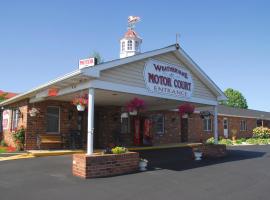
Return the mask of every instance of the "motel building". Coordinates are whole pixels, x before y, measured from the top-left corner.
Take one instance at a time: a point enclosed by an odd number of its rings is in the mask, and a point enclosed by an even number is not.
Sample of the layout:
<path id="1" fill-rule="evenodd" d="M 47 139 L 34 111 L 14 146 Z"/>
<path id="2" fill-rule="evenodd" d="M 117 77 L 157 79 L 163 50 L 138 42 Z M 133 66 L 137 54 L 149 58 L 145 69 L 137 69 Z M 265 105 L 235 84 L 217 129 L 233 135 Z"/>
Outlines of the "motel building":
<path id="1" fill-rule="evenodd" d="M 265 112 L 229 108 L 217 104 L 221 100 L 226 100 L 224 93 L 178 44 L 173 45 L 146 52 L 141 52 L 142 40 L 135 31 L 134 26 L 130 26 L 120 41 L 120 58 L 112 61 L 97 63 L 95 58 L 88 58 L 79 61 L 79 66 L 72 72 L 28 91 L 8 99 L 0 103 L 2 125 L 0 133 L 0 139 L 4 139 L 8 145 L 15 146 L 11 134 L 22 127 L 25 129 L 25 150 L 51 149 L 87 149 L 87 155 L 92 155 L 94 149 L 103 149 L 107 147 L 118 145 L 128 147 L 153 146 L 197 142 L 202 142 L 209 138 L 214 136 L 216 143 L 219 136 L 231 137 L 231 129 L 235 128 L 242 137 L 250 137 L 253 129 L 260 123 L 269 124 L 270 114 Z M 179 114 L 178 107 L 182 105 L 192 106 L 196 110 L 189 114 Z M 77 104 L 81 101 L 85 104 Z"/>
<path id="2" fill-rule="evenodd" d="M 28 150 L 41 149 L 61 149 L 86 148 L 88 154 L 92 154 L 93 149 L 101 149 L 111 145 L 138 146 L 173 144 L 185 142 L 198 142 L 213 136 L 218 139 L 218 101 L 227 99 L 221 90 L 178 44 L 173 45 L 146 52 L 141 52 L 142 40 L 131 25 L 120 41 L 120 59 L 97 64 L 95 58 L 84 59 L 79 61 L 79 67 L 72 72 L 0 103 L 2 110 L 2 137 L 9 145 L 13 145 L 11 133 L 23 126 L 25 130 L 25 143 L 24 148 Z M 187 116 L 179 116 L 178 105 L 189 104 L 202 111 L 206 111 L 211 114 L 212 123 L 211 134 L 205 134 L 201 137 L 203 130 L 203 124 L 199 114 L 195 113 Z M 127 110 L 128 104 L 137 100 L 144 103 L 143 109 Z M 84 109 L 72 104 L 75 99 L 87 99 L 87 104 Z"/>

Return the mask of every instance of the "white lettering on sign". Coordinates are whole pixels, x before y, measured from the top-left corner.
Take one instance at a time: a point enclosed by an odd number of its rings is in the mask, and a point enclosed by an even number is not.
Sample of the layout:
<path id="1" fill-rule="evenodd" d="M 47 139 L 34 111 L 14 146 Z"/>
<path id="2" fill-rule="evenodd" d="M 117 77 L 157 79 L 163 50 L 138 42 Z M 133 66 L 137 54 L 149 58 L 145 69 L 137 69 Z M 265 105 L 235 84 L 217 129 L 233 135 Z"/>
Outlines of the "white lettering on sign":
<path id="1" fill-rule="evenodd" d="M 79 69 L 81 69 L 87 67 L 94 66 L 96 63 L 96 58 L 89 58 L 85 59 L 79 60 Z"/>
<path id="2" fill-rule="evenodd" d="M 193 89 L 193 85 L 192 76 L 190 72 L 182 67 L 174 64 L 171 64 L 155 60 L 150 59 L 150 60 L 146 62 L 144 69 L 144 79 L 146 86 L 149 91 L 161 94 L 177 96 L 178 97 L 187 98 L 191 97 Z"/>

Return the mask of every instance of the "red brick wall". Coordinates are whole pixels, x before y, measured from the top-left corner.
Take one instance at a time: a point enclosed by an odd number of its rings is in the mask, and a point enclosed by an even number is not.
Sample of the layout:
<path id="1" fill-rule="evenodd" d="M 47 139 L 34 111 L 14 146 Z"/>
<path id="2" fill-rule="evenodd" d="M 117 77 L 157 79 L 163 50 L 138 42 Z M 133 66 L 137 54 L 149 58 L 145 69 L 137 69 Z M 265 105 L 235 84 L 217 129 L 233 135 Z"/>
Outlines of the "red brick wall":
<path id="1" fill-rule="evenodd" d="M 178 112 L 166 111 L 154 111 L 152 112 L 147 112 L 146 116 L 150 116 L 154 114 L 163 114 L 164 116 L 164 122 L 165 130 L 164 134 L 158 134 L 152 131 L 151 130 L 153 137 L 153 145 L 168 144 L 173 143 L 177 143 L 181 142 L 180 125 L 180 118 Z"/>
<path id="2" fill-rule="evenodd" d="M 117 175 L 134 172 L 138 169 L 139 159 L 139 153 L 135 152 L 127 152 L 129 153 L 119 154 L 112 154 L 98 155 L 94 155 L 88 156 L 84 154 L 74 154 L 73 157 L 73 168 L 72 166 L 73 175 L 78 176 L 82 178 L 90 178 Z"/>
<path id="3" fill-rule="evenodd" d="M 71 130 L 73 130 L 77 129 L 77 112 L 76 107 L 71 104 L 70 102 L 56 101 L 44 101 L 37 103 L 33 104 L 29 104 L 29 110 L 33 107 L 38 108 L 39 112 L 36 117 L 31 117 L 28 115 L 27 125 L 26 140 L 26 149 L 30 150 L 31 149 L 37 149 L 37 134 L 45 134 L 46 132 L 46 115 L 47 107 L 50 106 L 55 106 L 60 107 L 60 133 L 63 138 L 64 142 L 69 136 L 69 134 Z M 61 146 L 59 147 L 59 144 L 55 144 L 55 146 L 54 146 L 50 144 L 50 148 L 57 148 L 61 148 Z M 66 148 L 65 143 L 64 143 L 62 147 Z M 68 118 L 70 114 L 71 118 Z"/>
<path id="4" fill-rule="evenodd" d="M 10 105 L 9 108 L 19 108 L 21 115 L 18 122 L 18 127 L 19 129 L 22 125 L 25 128 L 27 128 L 27 115 L 28 109 L 27 100 L 23 100 L 25 101 L 21 101 L 15 104 Z M 10 125 L 7 130 L 3 130 L 2 140 L 3 138 L 5 142 L 6 142 L 8 146 L 16 147 L 13 140 L 12 135 L 15 132 L 11 130 L 12 116 L 12 112 L 10 112 L 10 121 L 9 125 Z"/>
<path id="5" fill-rule="evenodd" d="M 242 138 L 240 137 L 247 138 L 252 137 L 252 131 L 257 125 L 257 120 L 252 118 L 233 117 L 231 116 L 218 116 L 218 131 L 219 137 L 224 137 L 223 119 L 226 118 L 228 119 L 228 137 L 231 138 L 232 136 L 232 129 L 236 129 L 237 131 L 237 138 Z M 203 142 L 209 138 L 214 136 L 213 130 L 208 132 L 203 130 L 203 120 L 201 119 L 199 114 L 192 114 L 190 118 L 189 119 L 189 142 L 199 142 L 202 138 Z M 247 131 L 240 131 L 240 121 L 242 120 L 246 120 L 247 122 Z M 212 119 L 213 121 L 213 117 L 211 117 Z"/>

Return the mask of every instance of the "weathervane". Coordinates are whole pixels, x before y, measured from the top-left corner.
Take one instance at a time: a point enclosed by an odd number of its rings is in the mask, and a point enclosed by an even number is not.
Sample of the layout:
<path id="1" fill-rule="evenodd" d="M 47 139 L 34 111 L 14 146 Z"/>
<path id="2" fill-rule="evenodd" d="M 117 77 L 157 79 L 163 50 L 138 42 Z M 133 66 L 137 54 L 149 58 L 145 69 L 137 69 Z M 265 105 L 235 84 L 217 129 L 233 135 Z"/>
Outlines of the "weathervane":
<path id="1" fill-rule="evenodd" d="M 128 28 L 129 30 L 133 30 L 135 28 L 135 24 L 139 22 L 141 20 L 140 17 L 136 16 L 129 16 L 128 19 Z"/>

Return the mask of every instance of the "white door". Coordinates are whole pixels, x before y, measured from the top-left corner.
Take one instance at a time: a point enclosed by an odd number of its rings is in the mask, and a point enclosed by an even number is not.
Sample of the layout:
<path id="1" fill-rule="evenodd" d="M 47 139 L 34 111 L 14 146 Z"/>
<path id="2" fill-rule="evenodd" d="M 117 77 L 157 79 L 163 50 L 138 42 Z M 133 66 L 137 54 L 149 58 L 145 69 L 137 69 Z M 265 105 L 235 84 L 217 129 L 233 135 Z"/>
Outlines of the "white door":
<path id="1" fill-rule="evenodd" d="M 223 121 L 224 135 L 225 138 L 228 138 L 228 119 L 226 118 L 224 118 Z"/>

